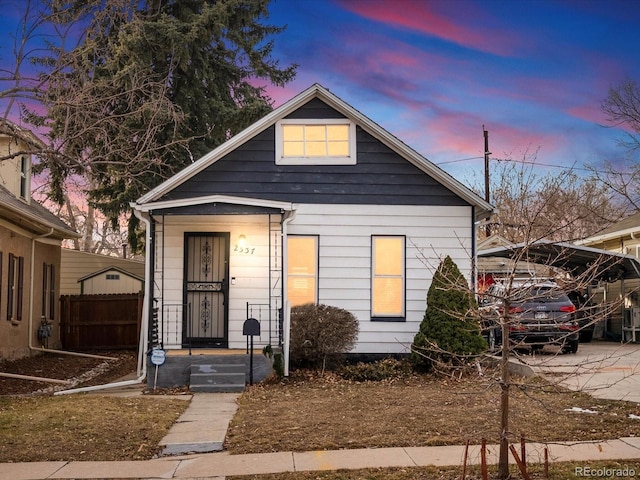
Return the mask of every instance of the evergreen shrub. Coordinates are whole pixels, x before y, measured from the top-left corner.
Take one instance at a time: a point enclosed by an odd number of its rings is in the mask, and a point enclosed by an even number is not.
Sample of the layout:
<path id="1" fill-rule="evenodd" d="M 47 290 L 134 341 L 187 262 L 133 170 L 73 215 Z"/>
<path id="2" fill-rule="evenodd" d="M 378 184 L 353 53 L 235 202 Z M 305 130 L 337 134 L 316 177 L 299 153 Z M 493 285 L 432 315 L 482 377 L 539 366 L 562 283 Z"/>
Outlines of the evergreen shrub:
<path id="1" fill-rule="evenodd" d="M 445 370 L 451 367 L 460 367 L 488 348 L 481 334 L 476 300 L 465 279 L 451 258 L 447 256 L 440 264 L 434 276 L 427 295 L 427 308 L 419 329 L 413 340 L 411 359 L 415 368 L 420 371 Z"/>

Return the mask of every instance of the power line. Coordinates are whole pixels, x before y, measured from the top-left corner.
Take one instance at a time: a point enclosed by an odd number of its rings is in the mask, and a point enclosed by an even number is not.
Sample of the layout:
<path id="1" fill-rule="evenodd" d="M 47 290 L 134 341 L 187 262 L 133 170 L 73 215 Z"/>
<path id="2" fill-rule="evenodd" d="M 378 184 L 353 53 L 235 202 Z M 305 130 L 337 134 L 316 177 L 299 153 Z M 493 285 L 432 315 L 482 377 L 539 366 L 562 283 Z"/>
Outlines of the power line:
<path id="1" fill-rule="evenodd" d="M 490 157 L 490 160 L 501 162 L 508 162 L 517 163 L 535 166 L 575 170 L 597 173 L 608 173 L 608 171 L 582 167 L 561 165 L 542 163 L 524 160 L 506 159 L 494 157 Z M 485 157 L 479 156 L 471 157 L 439 162 L 433 162 L 437 165 L 444 165 L 463 162 L 466 161 L 483 159 Z"/>

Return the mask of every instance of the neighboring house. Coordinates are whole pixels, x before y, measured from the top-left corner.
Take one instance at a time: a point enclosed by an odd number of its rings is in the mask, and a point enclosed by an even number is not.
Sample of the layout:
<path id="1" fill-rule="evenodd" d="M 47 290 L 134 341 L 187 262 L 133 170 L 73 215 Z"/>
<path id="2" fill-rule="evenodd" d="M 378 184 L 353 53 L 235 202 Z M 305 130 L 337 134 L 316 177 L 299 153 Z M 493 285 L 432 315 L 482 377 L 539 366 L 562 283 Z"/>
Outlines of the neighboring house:
<path id="1" fill-rule="evenodd" d="M 603 283 L 594 288 L 597 298 L 604 303 L 622 301 L 622 309 L 612 315 L 608 321 L 607 330 L 620 337 L 624 340 L 640 341 L 640 280 L 634 279 L 628 279 L 611 283 Z M 612 225 L 593 236 L 578 242 L 582 245 L 628 255 L 640 259 L 640 211 Z"/>
<path id="2" fill-rule="evenodd" d="M 546 266 L 524 261 L 518 261 L 517 263 L 510 259 L 501 257 L 484 257 L 480 256 L 477 260 L 478 286 L 478 293 L 481 293 L 492 284 L 503 279 L 518 279 L 531 278 L 544 279 L 555 275 L 554 269 Z M 499 235 L 496 234 L 478 241 L 477 250 L 479 252 L 498 247 L 508 247 L 513 243 Z"/>
<path id="3" fill-rule="evenodd" d="M 143 261 L 134 260 L 69 249 L 62 249 L 61 279 L 60 290 L 60 295 L 96 294 L 137 293 L 143 289 L 145 269 L 145 265 Z"/>
<path id="4" fill-rule="evenodd" d="M 41 346 L 58 347 L 60 342 L 58 301 L 60 284 L 61 245 L 63 239 L 80 236 L 30 196 L 32 150 L 39 145 L 39 141 L 32 133 L 9 122 L 5 122 L 0 125 L 0 157 L 10 157 L 0 161 L 0 358 L 13 359 L 29 355 L 32 350 Z"/>
<path id="5" fill-rule="evenodd" d="M 360 321 L 360 331 L 354 353 L 394 353 L 407 352 L 425 312 L 427 291 L 436 267 L 448 254 L 470 280 L 475 248 L 475 222 L 489 215 L 493 207 L 466 187 L 326 89 L 315 84 L 140 198 L 132 207 L 147 227 L 147 310 L 157 305 L 160 339 L 165 349 L 201 347 L 244 349 L 243 323 L 249 315 L 261 321 L 261 335 L 255 339 L 257 345 L 282 345 L 287 355 L 288 321 L 291 306 L 312 302 L 337 306 L 351 311 Z"/>

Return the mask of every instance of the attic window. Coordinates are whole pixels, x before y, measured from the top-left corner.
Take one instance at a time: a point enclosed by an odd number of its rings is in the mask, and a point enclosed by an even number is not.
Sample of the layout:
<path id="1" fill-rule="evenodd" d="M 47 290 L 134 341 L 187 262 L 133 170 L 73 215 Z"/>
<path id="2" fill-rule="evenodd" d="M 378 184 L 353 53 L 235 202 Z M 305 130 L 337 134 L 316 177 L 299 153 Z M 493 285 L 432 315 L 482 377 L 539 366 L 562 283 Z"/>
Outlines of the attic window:
<path id="1" fill-rule="evenodd" d="M 282 120 L 276 124 L 276 164 L 305 165 L 352 165 L 356 163 L 355 125 L 346 119 L 296 120 Z"/>
<path id="2" fill-rule="evenodd" d="M 118 274 L 106 274 L 106 280 L 118 280 L 120 279 L 120 275 Z"/>

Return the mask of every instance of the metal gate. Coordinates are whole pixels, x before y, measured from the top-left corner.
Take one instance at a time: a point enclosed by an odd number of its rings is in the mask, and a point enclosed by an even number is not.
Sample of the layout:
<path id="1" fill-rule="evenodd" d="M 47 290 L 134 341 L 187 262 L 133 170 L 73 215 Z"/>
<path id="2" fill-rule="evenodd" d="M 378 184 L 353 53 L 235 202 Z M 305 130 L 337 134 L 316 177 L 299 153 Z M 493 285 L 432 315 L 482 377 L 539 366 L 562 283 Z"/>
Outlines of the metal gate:
<path id="1" fill-rule="evenodd" d="M 184 311 L 183 320 L 183 346 L 217 347 L 224 348 L 228 347 L 228 304 L 227 300 L 229 287 L 228 277 L 229 265 L 229 233 L 185 233 L 184 297 L 187 307 Z"/>

